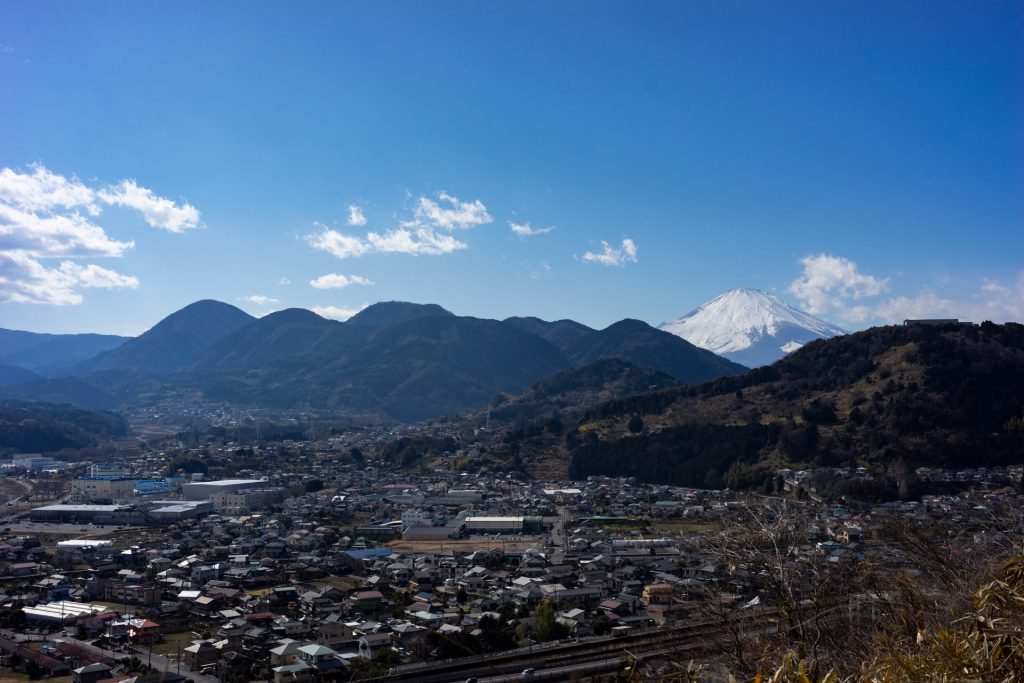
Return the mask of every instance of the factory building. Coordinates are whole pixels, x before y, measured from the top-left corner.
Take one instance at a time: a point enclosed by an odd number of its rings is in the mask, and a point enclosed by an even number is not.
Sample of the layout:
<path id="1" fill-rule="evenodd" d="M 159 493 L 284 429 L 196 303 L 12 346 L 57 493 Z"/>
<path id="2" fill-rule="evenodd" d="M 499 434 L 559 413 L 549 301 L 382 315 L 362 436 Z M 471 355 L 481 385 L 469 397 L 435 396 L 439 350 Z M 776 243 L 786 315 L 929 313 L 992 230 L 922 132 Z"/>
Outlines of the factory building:
<path id="1" fill-rule="evenodd" d="M 271 505 L 278 503 L 284 499 L 286 493 L 282 487 L 270 487 L 266 488 L 234 490 L 224 490 L 213 493 L 209 499 L 215 511 L 221 514 L 230 515 L 240 515 L 263 511 Z"/>
<path id="2" fill-rule="evenodd" d="M 152 501 L 139 505 L 56 504 L 32 509 L 29 514 L 32 522 L 115 525 L 158 525 L 202 516 L 211 512 L 212 508 L 208 501 L 173 501 Z"/>
<path id="3" fill-rule="evenodd" d="M 52 458 L 38 454 L 15 454 L 12 458 L 11 462 L 12 466 L 23 468 L 29 471 L 40 471 L 46 469 L 51 469 L 63 465 L 63 463 L 59 464 Z"/>
<path id="4" fill-rule="evenodd" d="M 120 477 L 92 476 L 73 479 L 71 487 L 71 501 L 79 503 L 104 502 L 112 503 L 130 500 L 134 494 L 134 484 L 131 479 Z"/>
<path id="5" fill-rule="evenodd" d="M 402 511 L 401 520 L 403 528 L 418 527 L 429 527 L 434 525 L 434 515 L 430 511 L 419 509 L 410 509 Z"/>
<path id="6" fill-rule="evenodd" d="M 126 478 L 129 474 L 125 467 L 121 465 L 110 463 L 95 463 L 90 466 L 90 477 L 117 478 Z"/>
<path id="7" fill-rule="evenodd" d="M 233 479 L 206 481 L 186 483 L 182 487 L 182 497 L 189 500 L 210 500 L 214 494 L 228 492 L 235 492 L 243 490 L 263 487 L 267 486 L 267 480 Z"/>
<path id="8" fill-rule="evenodd" d="M 507 517 L 465 517 L 465 531 L 470 534 L 520 533 L 529 534 L 537 534 L 542 532 L 542 519 L 538 517 L 511 516 Z"/>
<path id="9" fill-rule="evenodd" d="M 62 601 L 21 608 L 27 620 L 52 624 L 71 624 L 81 616 L 88 616 L 112 611 L 109 607 L 87 603 Z"/>

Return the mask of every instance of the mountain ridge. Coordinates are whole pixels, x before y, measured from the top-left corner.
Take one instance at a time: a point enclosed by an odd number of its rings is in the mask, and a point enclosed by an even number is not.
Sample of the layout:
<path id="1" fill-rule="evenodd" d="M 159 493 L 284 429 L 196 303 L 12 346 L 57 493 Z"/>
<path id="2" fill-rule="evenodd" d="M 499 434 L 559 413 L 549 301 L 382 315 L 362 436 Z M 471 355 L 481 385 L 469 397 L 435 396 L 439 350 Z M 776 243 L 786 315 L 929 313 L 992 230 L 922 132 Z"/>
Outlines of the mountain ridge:
<path id="1" fill-rule="evenodd" d="M 113 335 L 106 335 L 91 333 L 59 334 L 41 333 L 0 328 L 0 364 L 22 368 L 44 376 L 54 376 L 80 362 L 121 345 L 132 338 Z"/>
<path id="2" fill-rule="evenodd" d="M 141 335 L 130 340 L 118 347 L 82 362 L 74 368 L 74 374 L 85 375 L 107 371 L 159 374 L 179 370 L 222 337 L 255 320 L 252 316 L 232 305 L 209 299 L 195 302 L 169 315 Z"/>
<path id="3" fill-rule="evenodd" d="M 1 392 L 24 399 L 78 396 L 93 403 L 84 407 L 110 407 L 110 395 L 125 405 L 160 396 L 162 391 L 184 392 L 211 400 L 276 408 L 302 407 L 404 421 L 417 421 L 480 407 L 499 394 L 517 393 L 547 376 L 606 359 L 618 359 L 645 369 L 666 373 L 676 382 L 686 383 L 745 372 L 744 368 L 641 321 L 626 319 L 598 331 L 570 320 L 547 322 L 538 318 L 488 319 L 456 315 L 438 305 L 394 301 L 375 303 L 344 322 L 329 320 L 304 309 L 284 309 L 257 319 L 228 304 L 204 299 L 172 313 L 141 335 L 80 364 L 63 386 L 28 381 Z M 665 384 L 665 380 L 651 376 L 648 383 Z M 639 370 L 630 381 L 645 382 Z"/>

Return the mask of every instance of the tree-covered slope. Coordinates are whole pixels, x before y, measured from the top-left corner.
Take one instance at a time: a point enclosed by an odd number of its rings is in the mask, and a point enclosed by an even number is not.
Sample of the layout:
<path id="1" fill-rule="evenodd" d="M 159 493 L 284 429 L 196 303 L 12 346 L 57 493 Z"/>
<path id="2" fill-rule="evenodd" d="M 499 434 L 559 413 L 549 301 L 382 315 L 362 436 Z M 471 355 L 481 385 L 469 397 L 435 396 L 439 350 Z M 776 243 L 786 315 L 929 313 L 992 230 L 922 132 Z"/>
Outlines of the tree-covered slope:
<path id="1" fill-rule="evenodd" d="M 83 410 L 67 405 L 33 402 L 11 401 L 0 401 L 0 452 L 52 452 L 67 448 L 81 448 L 95 445 L 105 439 L 120 437 L 127 433 L 127 425 L 121 416 L 114 413 Z"/>
<path id="2" fill-rule="evenodd" d="M 781 465 L 838 466 L 904 461 L 911 464 L 955 467 L 1003 464 L 1024 461 L 1024 325 L 881 327 L 810 344 L 774 364 L 742 375 L 605 402 L 588 409 L 576 428 L 566 435 L 568 454 L 567 471 L 578 477 L 598 473 L 642 476 L 646 479 L 701 486 L 712 469 L 724 477 L 735 462 L 746 463 L 741 473 L 748 479 Z M 706 446 L 695 449 L 692 444 L 706 439 Z M 753 448 L 752 432 L 760 442 Z"/>

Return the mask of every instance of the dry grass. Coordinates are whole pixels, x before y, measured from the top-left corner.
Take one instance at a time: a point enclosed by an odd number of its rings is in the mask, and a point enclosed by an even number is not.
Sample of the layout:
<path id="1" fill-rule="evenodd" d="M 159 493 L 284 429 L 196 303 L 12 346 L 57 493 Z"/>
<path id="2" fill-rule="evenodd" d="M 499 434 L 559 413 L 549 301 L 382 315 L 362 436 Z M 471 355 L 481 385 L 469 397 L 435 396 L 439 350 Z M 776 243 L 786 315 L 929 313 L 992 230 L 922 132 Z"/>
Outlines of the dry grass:
<path id="1" fill-rule="evenodd" d="M 196 636 L 191 631 L 176 633 L 164 633 L 164 641 L 153 645 L 153 652 L 160 655 L 177 654 L 179 646 L 182 650 L 191 645 L 192 641 Z"/>
<path id="2" fill-rule="evenodd" d="M 662 520 L 653 522 L 650 526 L 653 531 L 668 533 L 678 533 L 696 535 L 718 533 L 723 526 L 717 522 L 700 520 Z"/>
<path id="3" fill-rule="evenodd" d="M 12 671 L 6 667 L 0 669 L 0 683 L 22 683 L 29 680 L 28 674 L 17 671 Z M 47 678 L 39 679 L 52 683 L 71 683 L 71 676 L 58 676 L 55 678 Z"/>
<path id="4" fill-rule="evenodd" d="M 330 586 L 338 590 L 346 592 L 362 586 L 362 581 L 357 577 L 346 576 L 344 577 L 332 577 L 326 579 L 311 582 L 314 586 L 318 587 Z"/>
<path id="5" fill-rule="evenodd" d="M 544 544 L 542 540 L 522 541 L 503 541 L 499 538 L 471 538 L 467 539 L 436 541 L 406 541 L 400 540 L 387 544 L 387 547 L 398 552 L 434 552 L 457 551 L 462 552 L 485 551 L 495 549 L 505 551 L 520 552 L 532 547 L 539 547 Z"/>

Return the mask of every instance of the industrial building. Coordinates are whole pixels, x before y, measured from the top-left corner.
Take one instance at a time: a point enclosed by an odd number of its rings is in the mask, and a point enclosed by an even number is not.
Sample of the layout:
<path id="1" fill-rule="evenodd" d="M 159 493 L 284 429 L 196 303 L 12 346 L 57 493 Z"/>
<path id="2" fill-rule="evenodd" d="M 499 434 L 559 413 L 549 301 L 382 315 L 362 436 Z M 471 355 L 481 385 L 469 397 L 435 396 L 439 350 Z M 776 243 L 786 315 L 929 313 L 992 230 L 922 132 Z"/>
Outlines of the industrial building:
<path id="1" fill-rule="evenodd" d="M 542 517 L 508 516 L 510 517 L 466 517 L 464 522 L 467 533 L 471 534 L 492 533 L 513 533 L 538 534 L 543 531 Z"/>
<path id="2" fill-rule="evenodd" d="M 91 476 L 74 479 L 71 486 L 71 500 L 78 503 L 101 502 L 121 502 L 130 500 L 134 494 L 134 480 L 123 477 Z"/>
<path id="3" fill-rule="evenodd" d="M 40 471 L 46 469 L 51 469 L 59 466 L 63 466 L 63 463 L 58 464 L 53 458 L 39 454 L 15 454 L 11 460 L 12 466 L 23 468 L 29 471 Z"/>
<path id="4" fill-rule="evenodd" d="M 182 486 L 182 497 L 189 500 L 210 500 L 216 493 L 233 492 L 267 486 L 267 480 L 233 479 L 225 479 L 227 480 L 205 481 L 187 483 Z"/>
<path id="5" fill-rule="evenodd" d="M 151 525 L 176 522 L 184 519 L 200 517 L 213 511 L 209 501 L 190 501 L 172 500 L 170 501 L 150 501 L 144 504 L 129 505 L 59 504 L 40 507 L 30 511 L 30 519 L 34 522 L 73 523 L 82 524 Z"/>
<path id="6" fill-rule="evenodd" d="M 108 463 L 95 463 L 90 466 L 90 477 L 118 478 L 124 478 L 128 476 L 128 472 L 123 465 Z"/>
<path id="7" fill-rule="evenodd" d="M 21 608 L 27 620 L 55 624 L 67 624 L 72 623 L 80 617 L 112 611 L 109 607 L 87 603 L 62 601 Z"/>
<path id="8" fill-rule="evenodd" d="M 96 549 L 112 547 L 112 541 L 100 539 L 72 539 L 57 542 L 57 549 L 58 553 L 68 553 L 78 551 L 96 550 Z"/>
<path id="9" fill-rule="evenodd" d="M 215 511 L 221 514 L 232 515 L 239 515 L 262 511 L 271 505 L 278 503 L 284 499 L 285 491 L 283 487 L 269 487 L 265 488 L 234 490 L 224 490 L 213 493 L 209 499 Z"/>

